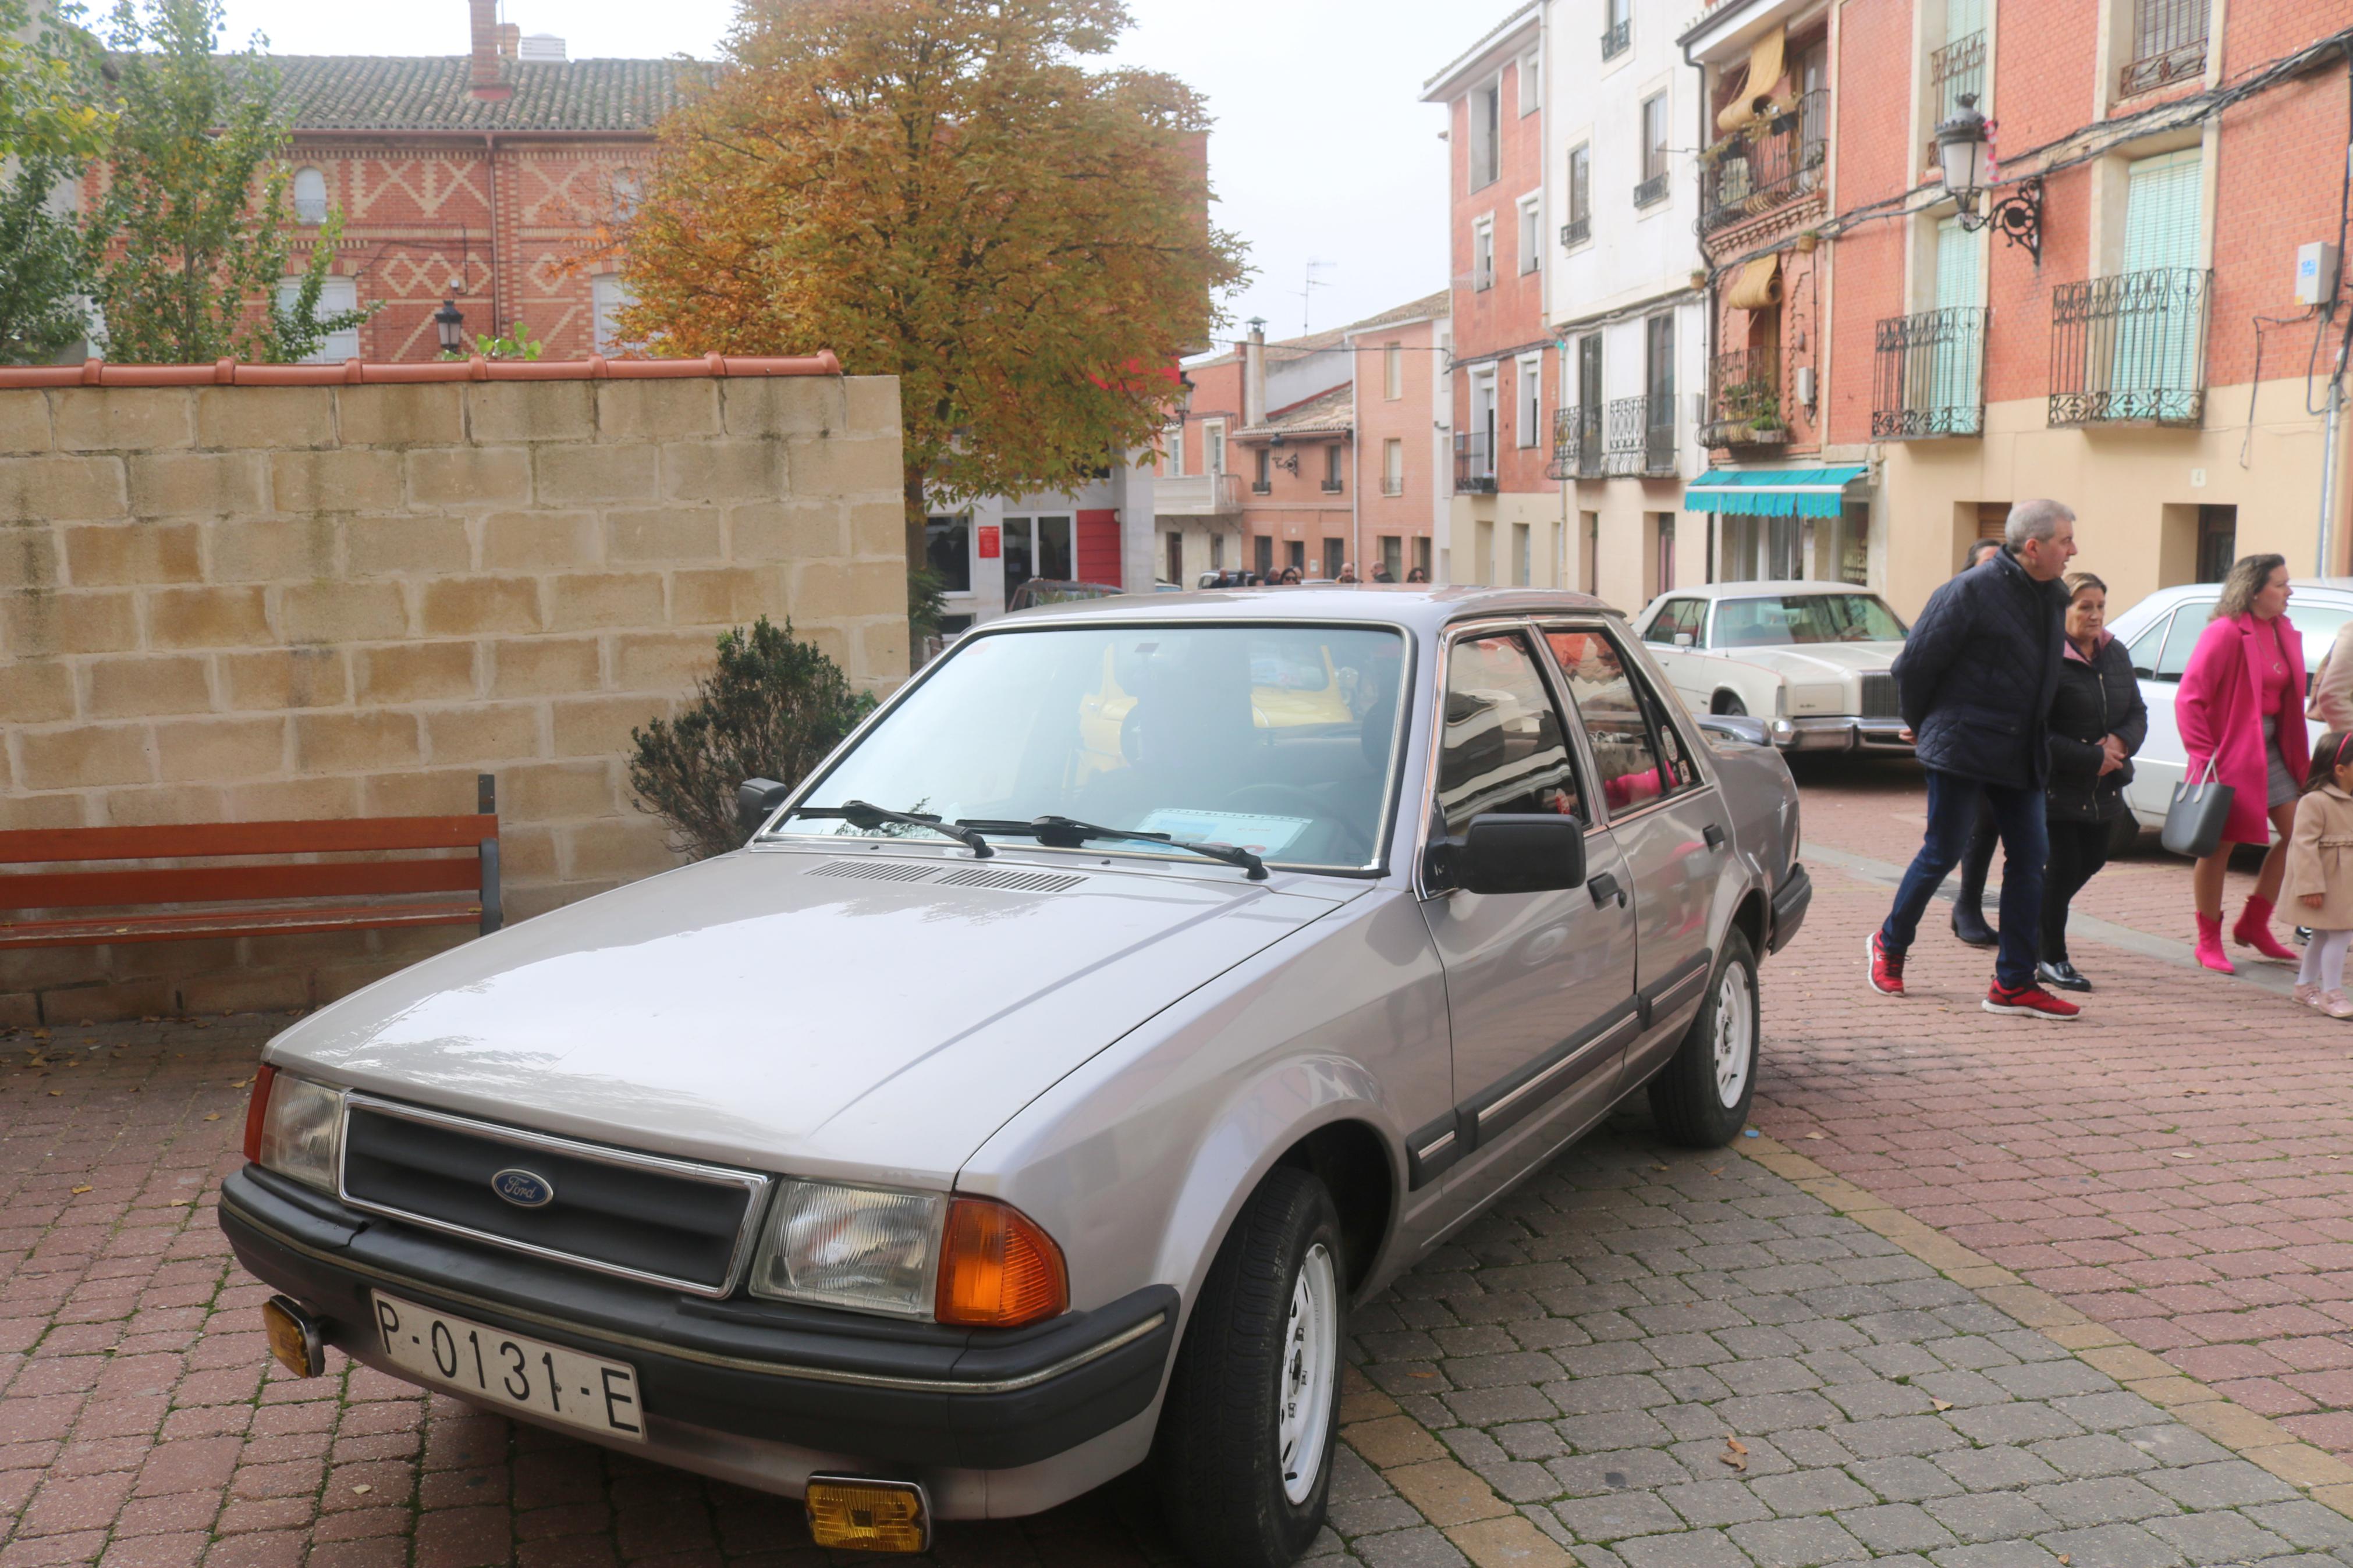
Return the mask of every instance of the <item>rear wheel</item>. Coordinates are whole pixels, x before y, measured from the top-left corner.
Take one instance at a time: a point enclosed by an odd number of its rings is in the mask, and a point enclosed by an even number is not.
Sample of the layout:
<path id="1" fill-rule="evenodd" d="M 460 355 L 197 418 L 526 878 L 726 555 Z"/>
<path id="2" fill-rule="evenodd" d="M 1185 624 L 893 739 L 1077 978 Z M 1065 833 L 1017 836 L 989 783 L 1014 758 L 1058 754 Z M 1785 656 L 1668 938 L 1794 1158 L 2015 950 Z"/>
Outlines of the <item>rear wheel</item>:
<path id="1" fill-rule="evenodd" d="M 1753 1099 L 1758 1053 L 1760 1015 L 1755 956 L 1746 938 L 1736 930 L 1728 933 L 1706 999 L 1672 1058 L 1649 1086 L 1649 1099 L 1661 1130 L 1670 1141 L 1689 1147 L 1720 1147 L 1731 1142 L 1745 1125 Z"/>
<path id="2" fill-rule="evenodd" d="M 1321 1181 L 1303 1171 L 1282 1167 L 1270 1173 L 1242 1209 L 1211 1267 L 1179 1350 L 1152 1457 L 1168 1524 L 1193 1560 L 1206 1568 L 1285 1568 L 1305 1552 L 1324 1520 L 1337 1424 L 1339 1352 L 1345 1318 L 1345 1276 L 1337 1211 Z"/>

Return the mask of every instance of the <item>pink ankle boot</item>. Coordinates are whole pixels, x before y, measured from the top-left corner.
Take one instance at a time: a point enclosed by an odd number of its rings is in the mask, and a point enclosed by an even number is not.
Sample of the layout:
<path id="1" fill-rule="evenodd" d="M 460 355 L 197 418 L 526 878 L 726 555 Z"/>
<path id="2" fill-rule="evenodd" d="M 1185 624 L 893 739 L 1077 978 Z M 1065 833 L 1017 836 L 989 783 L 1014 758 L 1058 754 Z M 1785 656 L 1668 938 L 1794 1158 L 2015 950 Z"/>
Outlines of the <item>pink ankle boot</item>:
<path id="1" fill-rule="evenodd" d="M 2274 906 L 2270 901 L 2251 895 L 2241 916 L 2232 927 L 2232 939 L 2240 945 L 2251 947 L 2263 957 L 2277 962 L 2296 963 L 2299 955 L 2283 945 L 2274 937 L 2269 927 Z"/>
<path id="2" fill-rule="evenodd" d="M 2227 974 L 2235 973 L 2235 966 L 2224 952 L 2221 942 L 2221 921 L 2220 917 L 2209 917 L 2200 913 L 2195 916 L 2198 933 L 2195 953 L 2198 963 L 2208 969 Z"/>

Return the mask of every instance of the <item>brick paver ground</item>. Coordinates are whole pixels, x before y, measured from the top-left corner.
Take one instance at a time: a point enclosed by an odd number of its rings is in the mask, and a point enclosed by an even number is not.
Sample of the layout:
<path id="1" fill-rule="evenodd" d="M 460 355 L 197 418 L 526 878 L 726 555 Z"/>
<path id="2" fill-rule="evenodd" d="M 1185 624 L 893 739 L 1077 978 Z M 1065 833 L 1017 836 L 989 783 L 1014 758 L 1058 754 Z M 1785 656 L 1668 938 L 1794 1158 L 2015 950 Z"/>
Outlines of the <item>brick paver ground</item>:
<path id="1" fill-rule="evenodd" d="M 1323 1562 L 1640 1568 L 1802 1568 L 1866 1555 L 1961 1568 L 2254 1563 L 2305 1552 L 2353 1563 L 2353 1523 L 2198 1434 L 1906 1252 L 1737 1153 L 1662 1153 L 1636 1112 L 1558 1163 L 1358 1318 L 1360 1357 Z M 335 1360 L 327 1379 L 291 1381 L 269 1365 L 254 1312 L 263 1292 L 233 1265 L 210 1208 L 234 1152 L 252 1052 L 280 1018 L 18 1033 L 0 1078 L 0 1568 L 79 1563 L 445 1568 L 814 1562 L 796 1506 L 657 1468 L 470 1409 Z M 2266 994 L 2106 949 L 2094 1020 L 2059 1031 L 1976 1012 L 1982 958 L 1923 943 L 1917 998 L 1891 1004 L 1862 991 L 1854 962 L 1885 889 L 1826 868 L 1807 933 L 1769 966 L 1762 1123 L 1788 1142 L 2321 1444 L 2345 1450 L 2347 1324 L 2353 1322 L 2353 1152 L 2342 1079 L 2352 1043 Z M 1031 1521 L 943 1529 L 938 1561 L 1011 1565 L 1161 1563 L 1174 1558 L 1147 1492 L 1131 1480 Z M 1899 859 L 1876 824 L 1904 810 L 1900 778 L 1810 788 L 1809 839 Z"/>

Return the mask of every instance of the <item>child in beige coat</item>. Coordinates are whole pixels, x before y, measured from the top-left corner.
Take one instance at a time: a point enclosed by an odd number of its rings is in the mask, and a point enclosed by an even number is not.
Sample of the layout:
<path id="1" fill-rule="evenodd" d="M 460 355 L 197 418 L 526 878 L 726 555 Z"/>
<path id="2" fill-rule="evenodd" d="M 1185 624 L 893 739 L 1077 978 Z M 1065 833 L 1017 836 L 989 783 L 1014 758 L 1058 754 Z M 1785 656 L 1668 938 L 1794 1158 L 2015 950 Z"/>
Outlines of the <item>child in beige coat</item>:
<path id="1" fill-rule="evenodd" d="M 2343 973 L 2348 946 L 2353 946 L 2353 728 L 2326 733 L 2315 747 L 2289 843 L 2281 901 L 2292 903 L 2312 930 L 2295 991 L 2295 998 L 2337 1019 L 2353 1019 L 2353 1003 L 2344 992 Z"/>

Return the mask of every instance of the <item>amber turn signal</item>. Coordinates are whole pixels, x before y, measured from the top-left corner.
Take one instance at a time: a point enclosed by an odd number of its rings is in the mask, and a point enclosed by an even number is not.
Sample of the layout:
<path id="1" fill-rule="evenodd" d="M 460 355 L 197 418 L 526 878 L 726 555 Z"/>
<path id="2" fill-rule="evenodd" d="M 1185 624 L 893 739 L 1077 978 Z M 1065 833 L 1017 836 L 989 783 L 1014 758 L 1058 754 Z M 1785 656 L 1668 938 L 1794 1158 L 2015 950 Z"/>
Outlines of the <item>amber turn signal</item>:
<path id="1" fill-rule="evenodd" d="M 805 1504 L 811 1537 L 821 1547 L 885 1552 L 918 1553 L 929 1545 L 927 1511 L 923 1489 L 914 1484 L 840 1477 L 812 1476 L 807 1486 Z"/>
<path id="2" fill-rule="evenodd" d="M 952 1200 L 944 1228 L 934 1317 L 940 1323 L 987 1327 L 1018 1327 L 1058 1315 L 1069 1308 L 1067 1273 L 1060 1248 L 1041 1228 L 1016 1209 L 993 1200 L 959 1196 Z"/>
<path id="3" fill-rule="evenodd" d="M 308 1378 L 321 1375 L 323 1370 L 323 1338 L 317 1321 L 290 1299 L 280 1294 L 265 1302 L 262 1310 L 268 1343 L 274 1358 L 294 1376 Z"/>
<path id="4" fill-rule="evenodd" d="M 275 1067 L 261 1065 L 256 1068 L 244 1132 L 244 1154 L 248 1163 L 258 1163 L 260 1159 L 260 1147 L 272 1081 L 276 1074 Z"/>

